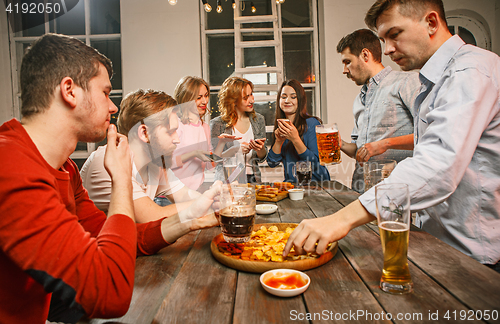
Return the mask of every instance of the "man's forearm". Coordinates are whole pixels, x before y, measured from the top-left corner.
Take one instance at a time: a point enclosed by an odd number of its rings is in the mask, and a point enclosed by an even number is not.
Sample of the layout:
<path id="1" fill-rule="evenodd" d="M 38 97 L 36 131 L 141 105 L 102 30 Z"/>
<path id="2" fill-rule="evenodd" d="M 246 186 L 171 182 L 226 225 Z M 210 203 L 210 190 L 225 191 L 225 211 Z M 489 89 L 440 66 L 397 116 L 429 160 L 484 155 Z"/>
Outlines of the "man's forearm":
<path id="1" fill-rule="evenodd" d="M 170 217 L 163 219 L 161 223 L 161 229 L 162 235 L 165 241 L 169 243 L 174 243 L 177 239 L 191 231 L 190 227 L 192 222 L 181 222 L 178 213 Z"/>
<path id="2" fill-rule="evenodd" d="M 410 134 L 406 135 L 395 137 L 384 139 L 384 141 L 386 141 L 388 150 L 389 149 L 411 150 L 413 150 L 414 146 L 414 136 L 413 134 Z"/>
<path id="3" fill-rule="evenodd" d="M 356 153 L 357 149 L 357 145 L 354 143 L 348 143 L 342 140 L 342 144 L 341 149 L 345 154 L 352 158 L 355 158 Z"/>
<path id="4" fill-rule="evenodd" d="M 108 216 L 116 214 L 123 214 L 129 216 L 135 222 L 134 208 L 132 196 L 132 185 L 130 177 L 127 179 L 123 179 L 112 181 L 110 202 L 108 212 Z"/>

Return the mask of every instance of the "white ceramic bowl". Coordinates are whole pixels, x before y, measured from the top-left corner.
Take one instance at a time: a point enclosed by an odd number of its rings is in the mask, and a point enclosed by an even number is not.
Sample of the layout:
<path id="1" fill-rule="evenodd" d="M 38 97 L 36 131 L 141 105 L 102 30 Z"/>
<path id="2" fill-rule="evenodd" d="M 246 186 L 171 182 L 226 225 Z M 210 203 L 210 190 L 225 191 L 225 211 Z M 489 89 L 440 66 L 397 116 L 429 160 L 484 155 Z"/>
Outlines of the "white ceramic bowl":
<path id="1" fill-rule="evenodd" d="M 288 189 L 289 197 L 291 200 L 299 200 L 303 199 L 304 195 L 304 189 Z"/>
<path id="2" fill-rule="evenodd" d="M 268 292 L 274 295 L 281 297 L 292 297 L 300 294 L 306 291 L 310 284 L 310 280 L 309 276 L 304 273 L 300 271 L 289 269 L 274 269 L 263 273 L 260 277 L 260 281 L 263 288 Z M 291 275 L 292 274 L 299 274 L 306 283 L 305 285 L 299 288 L 289 289 L 275 288 L 268 286 L 265 282 L 273 277 L 282 277 Z"/>
<path id="3" fill-rule="evenodd" d="M 277 205 L 271 204 L 260 204 L 255 206 L 257 214 L 271 214 L 277 211 Z"/>

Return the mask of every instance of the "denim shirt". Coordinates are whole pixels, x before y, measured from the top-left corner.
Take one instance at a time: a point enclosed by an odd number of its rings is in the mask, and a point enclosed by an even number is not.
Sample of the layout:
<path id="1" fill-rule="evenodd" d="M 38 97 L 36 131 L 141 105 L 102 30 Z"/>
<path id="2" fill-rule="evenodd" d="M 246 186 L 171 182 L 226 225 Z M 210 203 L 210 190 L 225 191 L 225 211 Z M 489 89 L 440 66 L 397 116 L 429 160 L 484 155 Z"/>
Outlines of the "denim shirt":
<path id="1" fill-rule="evenodd" d="M 367 84 L 363 85 L 360 93 L 356 98 L 352 108 L 355 120 L 355 125 L 351 134 L 352 142 L 356 144 L 358 149 L 366 144 L 388 138 L 412 134 L 413 130 L 414 102 L 420 87 L 419 75 L 415 72 L 404 72 L 394 71 L 390 66 L 385 68 L 369 80 Z M 413 150 L 400 150 L 390 149 L 382 154 L 372 157 L 370 161 L 384 160 L 389 159 L 399 162 L 412 155 Z M 363 167 L 356 163 L 352 183 L 352 188 L 360 193 L 364 192 Z"/>
<path id="2" fill-rule="evenodd" d="M 496 54 L 465 43 L 456 35 L 446 41 L 427 62 L 420 71 L 422 86 L 415 103 L 417 114 L 415 120 L 415 143 L 414 156 L 401 162 L 384 183 L 407 183 L 409 187 L 412 211 L 425 211 L 418 214 L 417 221 L 423 229 L 462 252 L 485 264 L 496 264 L 500 259 L 500 168 L 498 164 L 500 159 L 500 58 Z M 374 190 L 370 190 L 360 197 L 360 202 L 374 216 L 376 211 Z"/>
<path id="3" fill-rule="evenodd" d="M 316 118 L 311 117 L 307 119 L 306 118 L 307 128 L 302 137 L 303 142 L 307 149 L 299 155 L 292 143 L 287 139 L 283 142 L 280 155 L 276 153 L 270 148 L 267 158 L 268 165 L 273 168 L 278 166 L 282 161 L 284 168 L 284 180 L 288 182 L 298 182 L 293 171 L 293 167 L 297 161 L 311 161 L 312 173 L 312 181 L 318 182 L 330 180 L 330 174 L 325 166 L 320 165 L 315 126 L 320 124 Z"/>

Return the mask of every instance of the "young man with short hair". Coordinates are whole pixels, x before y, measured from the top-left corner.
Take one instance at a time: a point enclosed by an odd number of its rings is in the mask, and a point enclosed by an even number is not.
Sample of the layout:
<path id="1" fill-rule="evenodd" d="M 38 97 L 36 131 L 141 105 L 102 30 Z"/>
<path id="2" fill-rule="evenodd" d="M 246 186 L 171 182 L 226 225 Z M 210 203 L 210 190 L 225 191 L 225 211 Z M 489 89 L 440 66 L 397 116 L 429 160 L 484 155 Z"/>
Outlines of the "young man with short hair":
<path id="1" fill-rule="evenodd" d="M 365 20 L 368 26 L 377 30 L 378 35 L 385 44 L 385 53 L 404 70 L 420 69 L 421 90 L 416 100 L 415 148 L 414 155 L 399 164 L 385 183 L 405 183 L 409 185 L 412 210 L 427 212 L 416 220 L 425 230 L 469 256 L 499 271 L 500 248 L 500 169 L 495 165 L 500 159 L 500 60 L 496 54 L 464 43 L 457 35 L 452 36 L 447 27 L 442 0 L 377 0 L 368 12 Z M 335 214 L 322 218 L 303 221 L 292 234 L 285 248 L 285 253 L 289 253 L 292 243 L 299 252 L 315 250 L 323 254 L 328 243 L 342 238 L 353 228 L 374 219 L 375 212 L 375 196 L 372 188 L 354 202 Z"/>
<path id="2" fill-rule="evenodd" d="M 182 223 L 177 216 L 136 226 L 132 201 L 131 166 L 130 152 L 126 137 L 117 133 L 115 125 L 110 125 L 110 115 L 118 110 L 110 99 L 112 68 L 108 59 L 77 39 L 61 35 L 47 34 L 34 42 L 25 56 L 21 66 L 22 122 L 13 119 L 0 126 L 0 276 L 0 321 L 7 323 L 45 323 L 49 312 L 49 304 L 58 305 L 64 322 L 75 322 L 85 315 L 89 317 L 118 317 L 126 313 L 132 296 L 136 254 L 153 254 L 201 223 L 218 224 L 213 213 L 200 218 L 211 207 L 217 186 L 207 192 L 186 217 L 192 219 Z M 108 215 L 97 209 L 83 188 L 76 164 L 69 157 L 74 150 L 78 141 L 97 142 L 105 138 L 108 130 L 108 145 L 104 163 L 113 183 Z"/>
<path id="3" fill-rule="evenodd" d="M 373 32 L 367 29 L 360 29 L 342 38 L 337 45 L 337 51 L 341 56 L 344 67 L 343 73 L 357 84 L 362 86 L 360 94 L 356 98 L 353 105 L 355 124 L 351 135 L 352 143 L 342 142 L 341 150 L 350 157 L 356 159 L 356 165 L 352 180 L 352 189 L 360 193 L 364 193 L 364 176 L 362 162 L 370 161 L 391 160 L 398 162 L 412 156 L 413 144 L 413 103 L 420 87 L 418 73 L 393 71 L 391 67 L 385 67 L 381 62 L 382 51 L 379 39 Z"/>

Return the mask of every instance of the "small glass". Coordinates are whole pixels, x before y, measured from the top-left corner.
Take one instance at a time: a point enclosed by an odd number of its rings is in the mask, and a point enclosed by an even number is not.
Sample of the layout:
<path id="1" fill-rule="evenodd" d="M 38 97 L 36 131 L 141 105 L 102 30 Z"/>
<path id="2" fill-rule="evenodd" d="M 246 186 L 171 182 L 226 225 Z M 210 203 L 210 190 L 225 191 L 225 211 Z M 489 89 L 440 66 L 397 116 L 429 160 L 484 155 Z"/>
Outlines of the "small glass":
<path id="1" fill-rule="evenodd" d="M 396 166 L 397 164 L 395 160 L 381 160 L 379 161 L 369 161 L 363 163 L 363 169 L 364 183 L 365 185 L 364 190 L 365 192 L 375 185 L 383 180 L 383 179 L 388 178 Z"/>
<path id="2" fill-rule="evenodd" d="M 300 186 L 308 185 L 310 182 L 312 178 L 312 172 L 311 161 L 297 161 L 293 167 L 293 174 L 296 176 L 299 187 Z"/>
<path id="3" fill-rule="evenodd" d="M 377 184 L 375 188 L 377 218 L 384 258 L 384 262 L 380 284 L 381 290 L 388 293 L 397 294 L 406 294 L 413 292 L 413 284 L 409 270 L 407 256 L 409 241 L 410 223 L 411 219 L 410 214 L 410 204 L 408 184 Z"/>
<path id="4" fill-rule="evenodd" d="M 250 239 L 254 224 L 256 212 L 255 208 L 256 204 L 255 187 L 254 185 L 246 184 L 223 184 L 221 189 L 219 219 L 223 236 L 226 242 L 231 243 L 245 243 Z"/>

